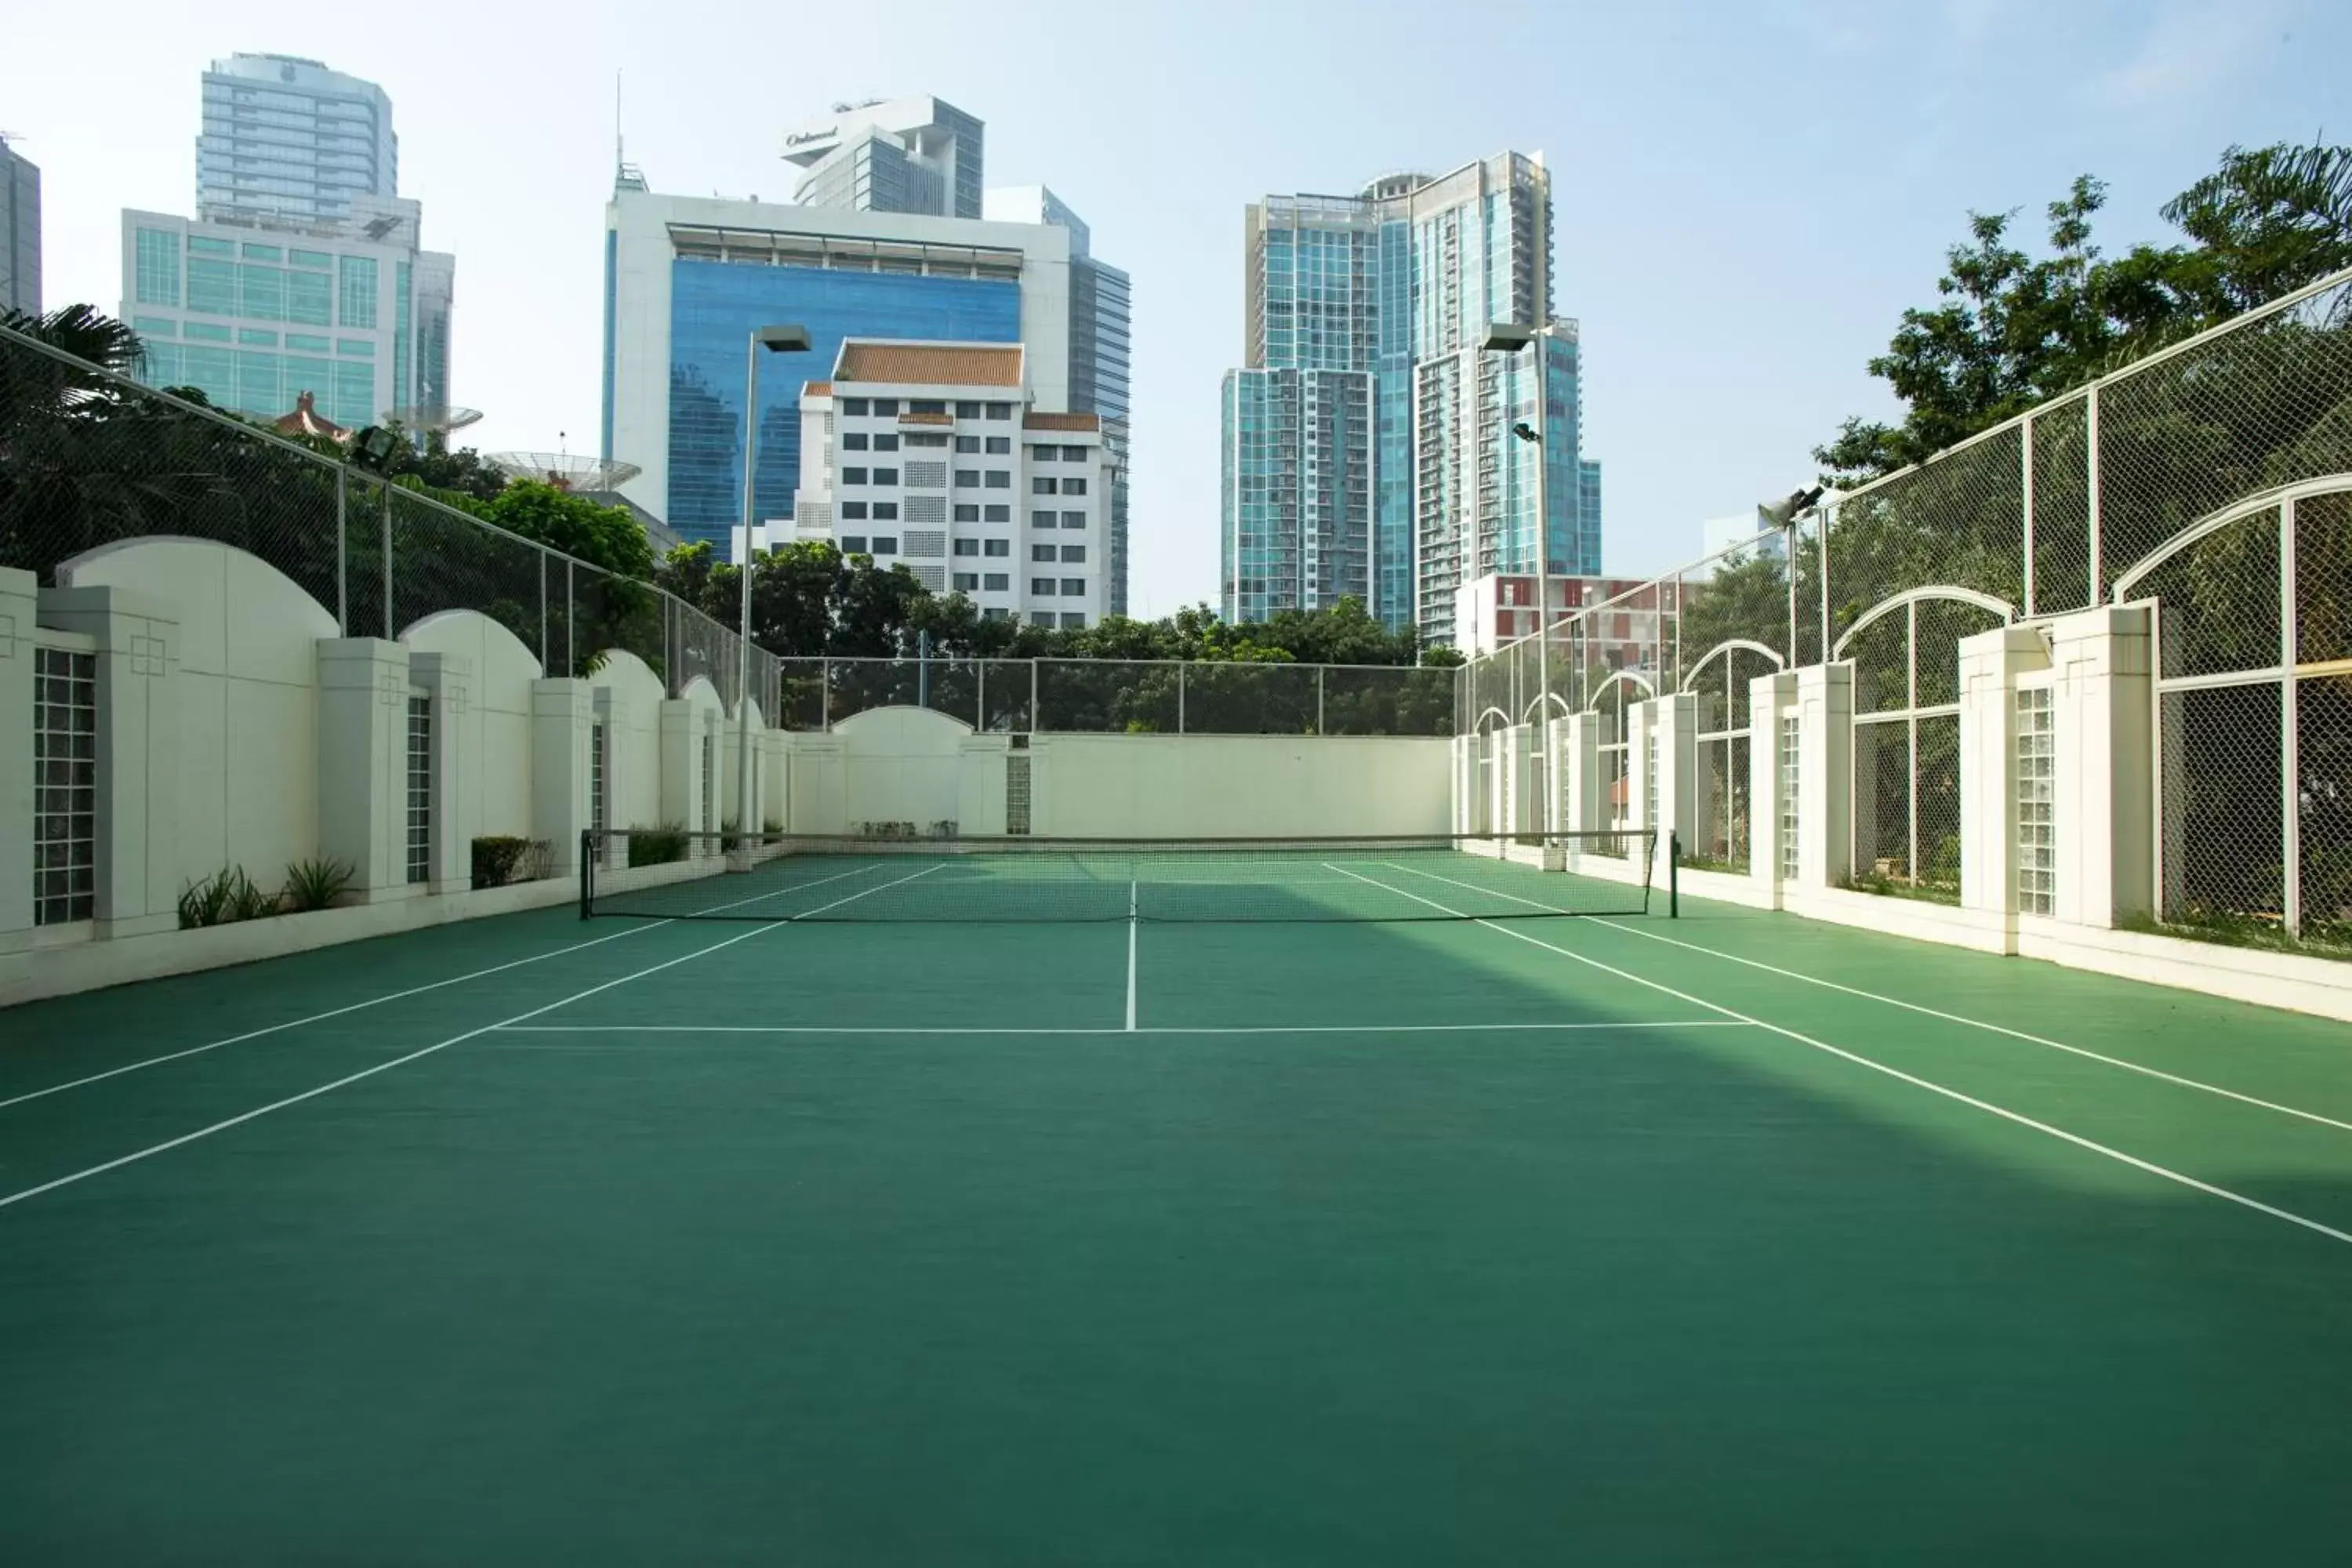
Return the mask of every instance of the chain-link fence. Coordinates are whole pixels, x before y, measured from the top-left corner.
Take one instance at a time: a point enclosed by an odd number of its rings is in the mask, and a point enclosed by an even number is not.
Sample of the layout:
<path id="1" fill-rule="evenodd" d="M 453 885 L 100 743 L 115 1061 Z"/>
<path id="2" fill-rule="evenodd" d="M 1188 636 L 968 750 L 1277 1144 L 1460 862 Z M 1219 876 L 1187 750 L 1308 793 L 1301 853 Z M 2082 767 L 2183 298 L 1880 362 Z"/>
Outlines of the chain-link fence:
<path id="1" fill-rule="evenodd" d="M 1907 469 L 1830 499 L 1788 530 L 1567 614 L 1549 628 L 1552 692 L 1571 709 L 1591 709 L 1607 671 L 1627 668 L 1701 697 L 1696 856 L 1708 862 L 1744 863 L 1745 679 L 1774 666 L 1850 659 L 1856 681 L 1853 865 L 1857 887 L 1957 899 L 1958 840 L 1958 642 L 1979 630 L 2135 598 L 2159 605 L 2159 913 L 2173 924 L 2278 931 L 2306 942 L 2352 942 L 2352 485 L 2326 482 L 2352 473 L 2352 273 L 2347 271 L 2141 360 Z M 1538 643 L 1533 635 L 1474 660 L 1458 677 L 1464 730 L 1524 721 Z"/>
<path id="2" fill-rule="evenodd" d="M 892 658 L 810 658 L 782 659 L 782 728 L 819 731 L 878 707 L 926 707 L 989 732 L 1444 736 L 1456 732 L 1457 669 L 1437 667 L 1344 666 L 1273 662 L 1018 658 L 980 659 L 943 656 Z"/>

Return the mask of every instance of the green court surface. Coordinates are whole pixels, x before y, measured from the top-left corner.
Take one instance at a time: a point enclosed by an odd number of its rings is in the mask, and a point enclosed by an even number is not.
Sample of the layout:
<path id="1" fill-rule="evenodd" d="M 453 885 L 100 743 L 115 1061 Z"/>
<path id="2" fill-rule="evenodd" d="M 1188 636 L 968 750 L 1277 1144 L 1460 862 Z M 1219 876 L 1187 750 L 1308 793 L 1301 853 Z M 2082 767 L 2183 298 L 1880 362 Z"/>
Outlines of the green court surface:
<path id="1" fill-rule="evenodd" d="M 1686 900 L 1674 921 L 1649 916 L 1414 923 L 582 921 L 567 910 L 478 922 L 0 1012 L 0 1563 L 2196 1563 L 2340 1560 L 2352 1535 L 2352 1030 L 2318 1020 Z M 1339 860 L 1405 913 L 1558 897 L 1570 879 L 1519 868 Z M 793 894 L 814 905 L 905 873 L 886 857 Z"/>

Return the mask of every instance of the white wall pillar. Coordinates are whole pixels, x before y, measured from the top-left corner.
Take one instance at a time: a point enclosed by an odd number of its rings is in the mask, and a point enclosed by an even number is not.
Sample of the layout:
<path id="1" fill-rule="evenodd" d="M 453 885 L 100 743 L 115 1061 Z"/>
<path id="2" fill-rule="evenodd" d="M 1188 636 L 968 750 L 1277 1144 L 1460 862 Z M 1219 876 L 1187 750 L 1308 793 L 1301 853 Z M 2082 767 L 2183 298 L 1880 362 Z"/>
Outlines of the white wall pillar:
<path id="1" fill-rule="evenodd" d="M 29 968 L 34 901 L 32 832 L 36 804 L 31 739 L 34 718 L 34 652 L 37 582 L 31 572 L 0 567 L 0 819 L 9 826 L 0 833 L 0 992 L 25 977 Z"/>
<path id="2" fill-rule="evenodd" d="M 594 687 L 583 679 L 558 679 L 532 682 L 531 791 L 533 837 L 550 841 L 552 847 L 552 873 L 559 876 L 578 876 L 582 834 L 590 825 L 589 744 L 595 709 Z M 608 768 L 616 753 L 617 730 L 607 729 Z M 629 819 L 615 815 L 608 825 L 621 826 Z M 607 773 L 608 784 L 617 788 L 616 769 Z"/>
<path id="3" fill-rule="evenodd" d="M 2010 626 L 1966 637 L 1958 645 L 1960 688 L 1961 901 L 1963 908 L 2011 918 L 2016 912 L 2017 766 L 2015 695 L 2019 676 L 2049 668 L 2048 649 L 2036 627 Z"/>
<path id="4" fill-rule="evenodd" d="M 1697 779 L 1696 737 L 1698 727 L 1698 698 L 1689 693 L 1675 693 L 1643 704 L 1649 712 L 1658 771 L 1656 795 L 1658 808 L 1655 879 L 1663 885 L 1669 872 L 1669 859 L 1677 840 L 1687 854 L 1696 842 Z"/>
<path id="5" fill-rule="evenodd" d="M 1505 811 L 1497 826 L 1506 832 L 1516 833 L 1527 830 L 1535 819 L 1530 799 L 1532 782 L 1528 766 L 1529 734 L 1527 725 L 1513 725 L 1498 732 L 1497 742 L 1503 752 L 1498 763 L 1503 773 Z"/>
<path id="6" fill-rule="evenodd" d="M 755 761 L 760 769 L 759 788 L 761 814 L 758 826 L 763 833 L 772 827 L 782 832 L 788 826 L 787 804 L 789 799 L 788 749 L 786 731 L 771 729 L 753 736 L 758 753 Z M 992 833 L 1002 834 L 1003 826 L 1001 801 L 1003 781 L 1001 764 L 998 771 L 999 809 Z"/>
<path id="7" fill-rule="evenodd" d="M 2148 609 L 2109 605 L 2061 618 L 2048 625 L 2053 686 L 2057 847 L 2056 918 L 2105 929 L 2153 911 L 2152 649 Z"/>
<path id="8" fill-rule="evenodd" d="M 1570 730 L 1570 717 L 1552 706 L 1545 721 L 1545 798 L 1543 804 L 1543 826 L 1547 832 L 1557 833 L 1568 827 L 1569 752 Z"/>
<path id="9" fill-rule="evenodd" d="M 1473 770 L 1470 763 L 1472 737 L 1457 734 L 1450 740 L 1450 765 L 1454 785 L 1451 819 L 1454 834 L 1466 835 L 1475 831 L 1472 793 Z"/>
<path id="10" fill-rule="evenodd" d="M 1486 832 L 1499 835 L 1507 831 L 1511 824 L 1511 800 L 1508 760 L 1508 731 L 1505 727 L 1488 731 L 1481 739 L 1485 755 L 1487 813 Z M 1490 847 L 1499 856 L 1500 847 L 1498 843 Z"/>
<path id="11" fill-rule="evenodd" d="M 587 825 L 593 827 L 596 816 L 594 796 L 598 758 L 595 749 L 601 731 L 602 750 L 602 778 L 604 799 L 604 826 L 608 830 L 624 829 L 633 822 L 631 812 L 635 803 L 630 799 L 626 782 L 629 770 L 619 767 L 619 742 L 630 716 L 627 695 L 611 686 L 599 684 L 593 689 L 588 742 Z"/>
<path id="12" fill-rule="evenodd" d="M 463 891 L 471 887 L 471 841 L 480 828 L 474 816 L 480 796 L 481 716 L 469 699 L 473 678 L 472 659 L 458 655 L 414 651 L 410 657 L 411 692 L 425 696 L 431 704 L 430 868 L 425 889 L 435 893 Z"/>
<path id="13" fill-rule="evenodd" d="M 1786 889 L 1795 884 L 1785 874 L 1790 830 L 1786 824 L 1781 754 L 1785 725 L 1792 719 L 1802 724 L 1797 700 L 1797 679 L 1794 671 L 1779 671 L 1751 678 L 1749 709 L 1749 763 L 1750 768 L 1749 875 L 1768 908 L 1780 908 Z"/>
<path id="14" fill-rule="evenodd" d="M 660 820 L 667 825 L 676 825 L 690 831 L 701 831 L 700 733 L 696 705 L 687 700 L 670 699 L 660 703 Z"/>
<path id="15" fill-rule="evenodd" d="M 410 656 L 405 646 L 376 638 L 321 638 L 318 644 L 319 713 L 319 854 L 352 868 L 352 895 L 371 902 L 411 896 L 405 872 L 407 704 L 411 689 Z"/>
<path id="16" fill-rule="evenodd" d="M 1850 876 L 1853 763 L 1853 665 L 1834 663 L 1800 668 L 1796 672 L 1796 702 L 1800 718 L 1799 883 L 1807 889 L 1840 887 Z"/>
<path id="17" fill-rule="evenodd" d="M 1589 834 L 1608 826 L 1598 750 L 1606 723 L 1606 716 L 1596 711 L 1579 711 L 1562 721 L 1565 732 L 1561 753 L 1566 831 Z M 1580 845 L 1570 845 L 1571 856 L 1583 847 Z"/>
<path id="18" fill-rule="evenodd" d="M 96 755 L 96 934 L 100 938 L 142 934 L 177 928 L 178 802 L 170 784 L 178 763 L 179 716 L 173 701 L 173 679 L 178 665 L 178 622 L 166 605 L 121 587 L 43 589 L 38 595 L 38 618 L 53 629 L 87 636 L 95 642 Z M 283 868 L 250 867 L 256 884 L 272 889 Z"/>

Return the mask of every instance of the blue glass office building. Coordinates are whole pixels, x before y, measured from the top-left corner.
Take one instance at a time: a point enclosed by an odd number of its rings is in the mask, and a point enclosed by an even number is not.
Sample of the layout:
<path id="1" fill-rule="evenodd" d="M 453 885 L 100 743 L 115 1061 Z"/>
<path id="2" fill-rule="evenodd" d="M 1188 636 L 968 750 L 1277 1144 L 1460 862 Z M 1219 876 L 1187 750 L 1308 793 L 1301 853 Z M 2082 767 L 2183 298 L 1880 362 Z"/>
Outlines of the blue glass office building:
<path id="1" fill-rule="evenodd" d="M 1404 174 L 1377 181 L 1356 196 L 1273 196 L 1247 209 L 1245 363 L 1224 379 L 1223 605 L 1229 619 L 1255 619 L 1285 607 L 1314 609 L 1354 595 L 1392 626 L 1418 623 L 1433 641 L 1451 640 L 1454 588 L 1484 573 L 1533 570 L 1540 535 L 1554 573 L 1599 572 L 1598 468 L 1580 453 L 1580 369 L 1575 323 L 1550 316 L 1550 194 L 1540 162 L 1507 153 L 1436 179 Z M 1544 325 L 1533 348 L 1510 356 L 1483 350 L 1488 324 L 1498 321 Z M 1513 439 L 1514 424 L 1535 426 L 1541 385 L 1541 447 Z M 1536 515 L 1539 461 L 1549 506 L 1540 528 Z"/>

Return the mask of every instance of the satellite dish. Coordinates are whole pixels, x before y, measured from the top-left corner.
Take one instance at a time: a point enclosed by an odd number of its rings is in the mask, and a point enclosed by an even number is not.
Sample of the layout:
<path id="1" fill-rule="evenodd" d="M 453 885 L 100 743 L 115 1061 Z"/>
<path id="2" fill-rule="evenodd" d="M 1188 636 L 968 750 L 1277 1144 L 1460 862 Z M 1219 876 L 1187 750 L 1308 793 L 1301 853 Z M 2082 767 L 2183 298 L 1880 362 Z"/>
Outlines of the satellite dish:
<path id="1" fill-rule="evenodd" d="M 642 472 L 640 466 L 620 460 L 557 452 L 512 451 L 487 454 L 486 461 L 510 479 L 547 483 L 560 489 L 593 492 L 612 490 Z"/>
<path id="2" fill-rule="evenodd" d="M 412 432 L 445 434 L 472 426 L 484 416 L 480 410 L 455 405 L 421 405 L 389 409 L 382 416 L 385 424 L 396 424 Z"/>

